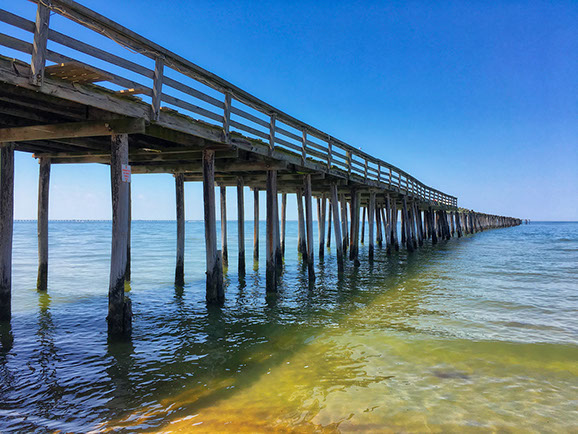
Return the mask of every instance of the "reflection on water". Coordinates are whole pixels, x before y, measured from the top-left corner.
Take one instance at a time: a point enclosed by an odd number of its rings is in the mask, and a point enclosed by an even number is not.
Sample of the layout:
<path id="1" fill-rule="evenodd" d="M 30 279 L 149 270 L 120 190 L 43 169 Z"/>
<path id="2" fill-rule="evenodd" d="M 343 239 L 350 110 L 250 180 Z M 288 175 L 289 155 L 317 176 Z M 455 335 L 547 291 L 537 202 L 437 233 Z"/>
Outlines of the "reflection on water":
<path id="1" fill-rule="evenodd" d="M 226 271 L 227 299 L 223 307 L 207 307 L 204 301 L 202 222 L 187 222 L 186 286 L 172 285 L 175 237 L 173 222 L 134 222 L 133 229 L 131 298 L 133 303 L 134 325 L 132 342 L 106 341 L 107 275 L 110 223 L 51 223 L 50 287 L 48 293 L 33 291 L 35 278 L 35 223 L 18 222 L 15 235 L 14 316 L 11 324 L 0 325 L 0 430 L 127 431 L 259 431 L 512 431 L 569 431 L 576 428 L 578 337 L 578 224 L 537 224 L 488 232 L 423 248 L 414 254 L 377 252 L 373 264 L 367 261 L 364 247 L 359 270 L 348 264 L 342 278 L 338 278 L 333 250 L 317 266 L 317 280 L 310 290 L 305 267 L 296 252 L 296 224 L 288 223 L 287 257 L 278 294 L 264 295 L 264 266 L 256 266 L 240 281 L 233 266 Z M 232 245 L 228 255 L 233 265 L 236 255 Z M 234 240 L 236 223 L 228 228 Z"/>

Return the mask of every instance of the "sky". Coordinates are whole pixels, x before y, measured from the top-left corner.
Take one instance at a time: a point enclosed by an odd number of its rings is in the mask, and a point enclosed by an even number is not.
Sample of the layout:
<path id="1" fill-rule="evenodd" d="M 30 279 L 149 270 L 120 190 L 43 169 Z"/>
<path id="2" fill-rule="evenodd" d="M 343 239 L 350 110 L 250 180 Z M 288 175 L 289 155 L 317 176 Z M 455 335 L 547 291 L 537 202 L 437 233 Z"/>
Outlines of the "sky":
<path id="1" fill-rule="evenodd" d="M 437 2 L 283 1 L 213 1 L 85 0 L 81 3 L 220 76 L 287 113 L 408 172 L 426 184 L 457 197 L 459 205 L 482 212 L 540 220 L 578 220 L 578 24 L 578 1 Z M 51 178 L 50 219 L 111 219 L 109 166 L 93 165 L 53 165 Z M 133 219 L 175 219 L 174 182 L 172 175 L 134 175 L 132 181 Z M 29 154 L 17 153 L 15 181 L 15 219 L 35 219 L 38 164 Z M 186 219 L 202 219 L 202 192 L 200 183 L 186 184 Z M 21 0 L 2 7 L 33 20 L 35 5 Z M 236 199 L 232 187 L 228 192 L 229 215 L 234 220 Z M 246 219 L 252 218 L 252 195 L 246 193 Z M 296 219 L 295 200 L 289 199 L 288 219 Z"/>

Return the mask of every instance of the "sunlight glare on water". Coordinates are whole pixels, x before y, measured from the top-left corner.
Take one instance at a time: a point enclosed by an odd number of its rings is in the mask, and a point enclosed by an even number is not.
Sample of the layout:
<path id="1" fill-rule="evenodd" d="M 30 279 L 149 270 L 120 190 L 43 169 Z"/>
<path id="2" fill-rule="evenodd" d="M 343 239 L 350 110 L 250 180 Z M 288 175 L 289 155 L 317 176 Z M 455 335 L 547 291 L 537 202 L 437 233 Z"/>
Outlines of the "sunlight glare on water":
<path id="1" fill-rule="evenodd" d="M 373 265 L 367 259 L 367 246 L 362 246 L 359 270 L 348 263 L 343 277 L 338 280 L 333 249 L 327 252 L 323 262 L 316 261 L 317 279 L 312 292 L 308 288 L 307 273 L 296 252 L 297 223 L 288 221 L 287 255 L 279 294 L 264 296 L 264 260 L 255 271 L 249 260 L 244 281 L 237 277 L 235 245 L 230 244 L 226 302 L 222 308 L 207 307 L 204 301 L 204 236 L 202 222 L 187 222 L 186 287 L 174 288 L 175 222 L 133 222 L 131 299 L 135 316 L 132 342 L 107 344 L 106 327 L 110 222 L 50 222 L 49 293 L 35 291 L 36 255 L 35 222 L 17 222 L 14 237 L 13 318 L 11 326 L 0 329 L 0 430 L 127 431 L 185 432 L 190 431 L 378 431 L 382 432 L 469 431 L 559 432 L 577 430 L 578 366 L 578 223 L 540 223 L 489 231 L 423 248 L 414 254 L 377 252 Z M 236 221 L 228 226 L 230 240 L 236 240 Z"/>

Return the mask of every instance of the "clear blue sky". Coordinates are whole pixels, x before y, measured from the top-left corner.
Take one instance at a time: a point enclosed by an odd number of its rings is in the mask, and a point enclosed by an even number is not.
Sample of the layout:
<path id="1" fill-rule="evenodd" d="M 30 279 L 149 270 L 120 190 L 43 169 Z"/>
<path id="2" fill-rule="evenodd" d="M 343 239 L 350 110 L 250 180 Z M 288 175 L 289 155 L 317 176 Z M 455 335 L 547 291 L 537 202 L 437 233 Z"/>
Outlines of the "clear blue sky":
<path id="1" fill-rule="evenodd" d="M 427 184 L 458 197 L 461 206 L 487 212 L 541 220 L 578 220 L 578 3 L 574 1 L 468 2 L 427 2 L 279 1 L 257 2 L 86 0 L 82 3 L 230 81 L 279 108 L 347 142 L 404 169 Z M 109 174 L 107 166 L 53 166 L 50 218 L 110 218 Z M 142 175 L 133 177 L 133 216 L 137 219 L 174 219 L 174 184 L 171 175 Z M 27 153 L 17 157 L 15 218 L 36 218 L 37 164 Z M 200 185 L 187 185 L 187 219 L 202 219 Z M 3 7 L 33 19 L 34 5 L 22 0 Z M 234 216 L 234 197 L 231 189 L 229 215 Z M 252 215 L 252 197 L 248 195 L 247 218 Z M 289 218 L 294 218 L 294 206 L 290 207 Z"/>

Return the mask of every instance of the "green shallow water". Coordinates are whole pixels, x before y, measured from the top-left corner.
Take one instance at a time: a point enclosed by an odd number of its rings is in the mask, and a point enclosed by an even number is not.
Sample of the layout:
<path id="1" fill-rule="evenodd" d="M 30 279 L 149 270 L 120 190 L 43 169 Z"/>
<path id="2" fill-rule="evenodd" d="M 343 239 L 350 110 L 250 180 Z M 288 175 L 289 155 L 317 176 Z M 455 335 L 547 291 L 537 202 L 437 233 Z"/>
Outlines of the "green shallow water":
<path id="1" fill-rule="evenodd" d="M 207 308 L 204 302 L 203 223 L 187 222 L 186 287 L 173 287 L 175 222 L 133 222 L 133 278 L 129 290 L 135 316 L 132 342 L 124 344 L 107 344 L 105 323 L 110 222 L 51 222 L 50 282 L 48 295 L 35 292 L 35 222 L 17 222 L 14 243 L 14 319 L 1 329 L 0 378 L 0 431 L 14 431 L 233 432 L 310 431 L 437 432 L 576 432 L 578 425 L 578 223 L 540 223 L 490 231 L 438 244 L 409 255 L 403 251 L 389 256 L 378 249 L 373 265 L 366 260 L 366 247 L 361 248 L 362 266 L 356 271 L 349 263 L 342 279 L 338 279 L 332 250 L 316 265 L 318 278 L 312 292 L 308 288 L 305 269 L 296 253 L 296 225 L 290 221 L 284 275 L 278 295 L 264 296 L 264 265 L 248 266 L 246 279 L 237 279 L 235 246 L 230 246 L 226 301 L 222 308 Z M 236 239 L 235 221 L 229 225 L 230 240 Z"/>

